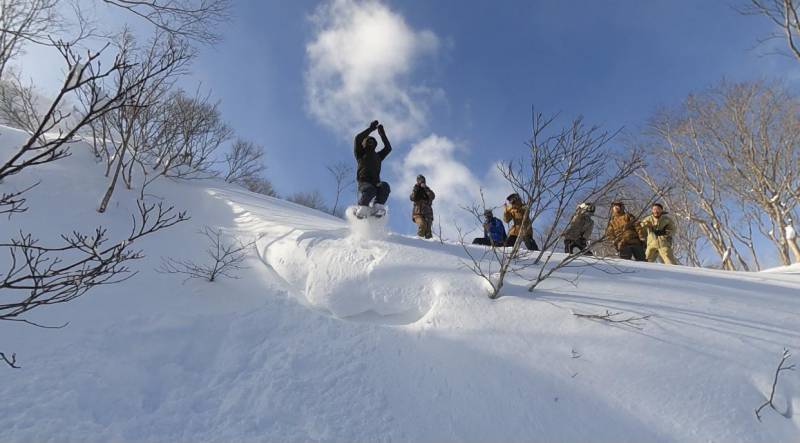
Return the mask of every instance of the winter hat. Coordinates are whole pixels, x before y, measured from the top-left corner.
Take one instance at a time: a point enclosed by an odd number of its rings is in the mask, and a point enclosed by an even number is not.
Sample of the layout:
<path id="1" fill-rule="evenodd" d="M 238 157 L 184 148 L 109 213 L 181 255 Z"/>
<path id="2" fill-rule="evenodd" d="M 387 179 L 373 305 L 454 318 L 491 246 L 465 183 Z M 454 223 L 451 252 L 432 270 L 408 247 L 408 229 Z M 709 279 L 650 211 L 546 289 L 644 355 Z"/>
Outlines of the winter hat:
<path id="1" fill-rule="evenodd" d="M 586 202 L 584 202 L 578 205 L 578 209 L 584 210 L 585 212 L 590 213 L 594 213 L 595 211 L 595 205 L 592 203 Z"/>
<path id="2" fill-rule="evenodd" d="M 493 217 L 493 212 L 490 210 L 488 209 L 484 211 L 484 217 Z"/>
<path id="3" fill-rule="evenodd" d="M 519 200 L 521 200 L 520 195 L 516 193 L 512 193 L 505 199 L 508 201 L 510 201 L 514 199 Z"/>
<path id="4" fill-rule="evenodd" d="M 417 181 L 426 182 L 426 179 L 424 175 L 420 174 L 416 177 L 416 179 Z"/>
<path id="5" fill-rule="evenodd" d="M 614 201 L 611 205 L 611 207 L 617 206 L 623 209 L 625 208 L 625 206 L 623 202 L 619 201 Z"/>

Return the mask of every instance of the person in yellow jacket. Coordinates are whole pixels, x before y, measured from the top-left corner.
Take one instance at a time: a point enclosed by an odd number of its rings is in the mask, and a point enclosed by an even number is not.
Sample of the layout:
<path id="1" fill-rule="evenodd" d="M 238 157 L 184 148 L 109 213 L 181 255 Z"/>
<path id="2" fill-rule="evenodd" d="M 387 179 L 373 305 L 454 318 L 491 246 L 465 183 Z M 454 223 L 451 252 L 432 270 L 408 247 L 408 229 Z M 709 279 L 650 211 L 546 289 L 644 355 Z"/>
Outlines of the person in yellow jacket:
<path id="1" fill-rule="evenodd" d="M 505 245 L 512 246 L 516 243 L 517 238 L 521 236 L 526 248 L 531 251 L 538 251 L 538 246 L 533 237 L 532 220 L 525 221 L 527 213 L 529 215 L 529 207 L 525 205 L 520 197 L 516 192 L 507 197 L 507 203 L 504 207 L 503 218 L 506 223 L 513 222 L 508 232 L 508 236 Z"/>
<path id="2" fill-rule="evenodd" d="M 643 247 L 642 240 L 644 233 L 636 217 L 626 211 L 624 203 L 617 201 L 611 204 L 612 213 L 607 226 L 605 235 L 606 239 L 612 243 L 617 251 L 620 258 L 639 261 L 645 261 L 645 251 Z"/>
<path id="3" fill-rule="evenodd" d="M 676 226 L 674 222 L 667 214 L 660 203 L 654 203 L 651 209 L 652 214 L 641 221 L 641 227 L 646 230 L 647 234 L 645 255 L 648 262 L 655 262 L 660 255 L 662 261 L 666 264 L 679 264 L 674 255 L 672 244 L 673 244 L 673 238 L 676 232 Z"/>

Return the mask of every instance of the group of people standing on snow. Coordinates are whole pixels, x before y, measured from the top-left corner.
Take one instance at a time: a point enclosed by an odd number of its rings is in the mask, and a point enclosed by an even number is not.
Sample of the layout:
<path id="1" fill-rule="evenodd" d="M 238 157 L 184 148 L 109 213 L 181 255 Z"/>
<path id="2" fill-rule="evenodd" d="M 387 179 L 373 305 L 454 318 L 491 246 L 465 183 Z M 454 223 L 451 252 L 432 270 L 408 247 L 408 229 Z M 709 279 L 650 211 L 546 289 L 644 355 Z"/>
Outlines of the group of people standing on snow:
<path id="1" fill-rule="evenodd" d="M 672 245 L 676 230 L 675 222 L 669 217 L 660 203 L 652 204 L 650 215 L 641 220 L 626 210 L 624 203 L 616 201 L 611 204 L 611 213 L 604 238 L 613 244 L 620 258 L 654 262 L 659 258 L 666 264 L 678 264 L 673 251 Z M 357 163 L 358 205 L 353 213 L 357 218 L 380 217 L 386 214 L 385 204 L 391 191 L 389 185 L 380 179 L 381 163 L 392 150 L 384 128 L 378 121 L 373 121 L 368 128 L 356 135 L 354 143 L 354 153 Z M 529 251 L 539 250 L 533 236 L 532 221 L 527 220 L 530 209 L 517 193 L 513 193 L 507 197 L 503 210 L 503 221 L 494 216 L 492 210 L 485 210 L 483 217 L 484 236 L 473 240 L 472 244 L 499 247 L 514 247 L 519 237 Z M 592 255 L 590 238 L 594 228 L 595 204 L 588 202 L 580 203 L 563 233 L 564 253 Z M 412 220 L 418 226 L 417 235 L 427 239 L 432 237 L 434 191 L 429 187 L 423 175 L 418 175 L 410 196 L 413 203 Z M 384 147 L 377 152 L 377 140 L 371 135 L 377 129 Z M 507 235 L 504 222 L 511 224 Z"/>

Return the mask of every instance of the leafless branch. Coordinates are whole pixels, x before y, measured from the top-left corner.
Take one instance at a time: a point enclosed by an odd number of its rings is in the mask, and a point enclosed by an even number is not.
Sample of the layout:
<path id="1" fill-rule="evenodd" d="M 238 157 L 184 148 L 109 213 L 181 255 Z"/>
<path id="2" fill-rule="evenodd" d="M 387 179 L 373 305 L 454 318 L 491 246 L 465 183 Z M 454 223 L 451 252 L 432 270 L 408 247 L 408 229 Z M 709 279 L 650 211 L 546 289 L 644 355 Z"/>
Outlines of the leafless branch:
<path id="1" fill-rule="evenodd" d="M 0 359 L 2 359 L 6 364 L 12 368 L 13 368 L 17 369 L 22 368 L 15 363 L 17 363 L 16 358 L 16 353 L 11 353 L 11 357 L 7 357 L 3 352 L 0 352 Z"/>
<path id="2" fill-rule="evenodd" d="M 187 276 L 186 280 L 197 278 L 213 282 L 221 276 L 237 279 L 236 272 L 244 268 L 243 263 L 255 242 L 244 243 L 239 239 L 231 239 L 226 237 L 221 230 L 205 226 L 199 233 L 207 238 L 210 244 L 206 252 L 211 260 L 207 263 L 200 263 L 190 260 L 179 260 L 168 258 L 162 260 L 162 266 L 156 271 L 167 274 L 181 274 Z"/>
<path id="3" fill-rule="evenodd" d="M 781 372 L 787 370 L 792 371 L 796 368 L 794 364 L 786 366 L 783 365 L 791 358 L 791 354 L 788 349 L 784 348 L 781 360 L 775 372 L 771 390 L 768 400 L 761 405 L 755 410 L 755 414 L 759 422 L 761 421 L 761 417 L 760 412 L 764 407 L 768 406 L 777 412 L 780 413 L 776 408 L 773 402 L 777 384 L 779 375 Z"/>
<path id="4" fill-rule="evenodd" d="M 225 159 L 227 167 L 227 172 L 224 180 L 229 183 L 233 183 L 244 184 L 246 181 L 258 176 L 264 171 L 265 167 L 263 163 L 264 148 L 258 144 L 240 139 L 237 139 L 233 144 L 229 153 L 225 154 Z"/>
<path id="5" fill-rule="evenodd" d="M 165 208 L 162 204 L 149 204 L 138 201 L 138 214 L 132 215 L 131 230 L 127 237 L 116 243 L 107 245 L 109 239 L 105 228 L 99 226 L 91 236 L 76 231 L 62 236 L 63 246 L 43 246 L 30 234 L 21 233 L 18 237 L 0 246 L 8 250 L 10 263 L 0 282 L 0 290 L 14 298 L 11 294 L 18 295 L 17 300 L 0 303 L 0 320 L 20 321 L 21 316 L 37 307 L 68 302 L 81 296 L 94 287 L 121 282 L 134 275 L 127 264 L 143 257 L 141 250 L 132 250 L 131 245 L 138 239 L 189 219 L 184 212 L 175 213 L 172 207 Z"/>
<path id="6" fill-rule="evenodd" d="M 127 11 L 151 24 L 158 29 L 178 38 L 187 39 L 205 43 L 216 43 L 220 38 L 215 29 L 217 25 L 229 19 L 229 11 L 232 3 L 228 0 L 102 0 L 104 3 Z"/>
<path id="7" fill-rule="evenodd" d="M 573 315 L 579 318 L 583 318 L 591 320 L 597 320 L 629 327 L 639 330 L 643 329 L 642 322 L 650 318 L 652 315 L 640 316 L 636 316 L 618 317 L 624 313 L 620 312 L 612 312 L 607 310 L 602 314 L 586 314 L 573 312 Z"/>
<path id="8" fill-rule="evenodd" d="M 333 206 L 331 210 L 331 215 L 338 215 L 339 207 L 339 203 L 342 193 L 353 186 L 355 182 L 352 165 L 345 162 L 339 162 L 332 165 L 325 166 L 326 168 L 333 178 L 336 184 L 336 192 Z"/>

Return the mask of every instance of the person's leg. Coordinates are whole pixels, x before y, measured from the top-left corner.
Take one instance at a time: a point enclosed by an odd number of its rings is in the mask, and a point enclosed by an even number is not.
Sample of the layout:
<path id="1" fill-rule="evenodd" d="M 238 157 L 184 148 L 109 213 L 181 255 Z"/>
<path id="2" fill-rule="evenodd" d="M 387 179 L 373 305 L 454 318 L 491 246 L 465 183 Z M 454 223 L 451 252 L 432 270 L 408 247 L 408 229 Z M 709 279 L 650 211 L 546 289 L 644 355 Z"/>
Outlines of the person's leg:
<path id="1" fill-rule="evenodd" d="M 377 188 L 370 183 L 364 182 L 358 182 L 358 189 L 359 194 L 358 205 L 361 206 L 369 206 L 372 200 L 376 197 L 377 193 Z"/>
<path id="2" fill-rule="evenodd" d="M 648 246 L 646 250 L 645 255 L 646 261 L 651 262 L 655 262 L 659 254 L 659 248 L 650 246 Z"/>
<path id="3" fill-rule="evenodd" d="M 385 182 L 381 182 L 377 185 L 375 203 L 381 205 L 385 204 L 388 199 L 389 195 L 391 191 L 390 186 Z"/>
<path id="4" fill-rule="evenodd" d="M 426 239 L 429 239 L 433 237 L 432 232 L 432 228 L 433 220 L 429 218 L 426 218 L 424 222 L 425 226 L 425 230 L 424 235 Z"/>
<path id="5" fill-rule="evenodd" d="M 419 216 L 415 216 L 413 220 L 415 224 L 416 223 L 418 227 L 417 232 L 417 236 L 420 237 L 424 237 L 425 235 L 425 221 L 423 217 Z"/>
<path id="6" fill-rule="evenodd" d="M 489 238 L 483 237 L 479 237 L 481 238 L 477 238 L 473 239 L 472 244 L 476 245 L 491 246 L 492 244 L 491 240 Z"/>
<path id="7" fill-rule="evenodd" d="M 538 251 L 538 246 L 532 236 L 528 236 L 523 238 L 526 248 L 530 251 Z"/>
<path id="8" fill-rule="evenodd" d="M 571 254 L 572 253 L 573 245 L 574 242 L 571 240 L 565 239 L 564 242 L 565 250 L 563 251 L 567 254 Z"/>
<path id="9" fill-rule="evenodd" d="M 515 245 L 517 238 L 517 236 L 515 235 L 510 235 L 512 236 L 508 236 L 504 245 L 504 246 L 508 247 L 512 247 Z"/>
<path id="10" fill-rule="evenodd" d="M 632 258 L 633 250 L 632 252 L 632 247 L 629 245 L 622 245 L 619 250 L 619 257 L 623 259 L 629 260 Z"/>
<path id="11" fill-rule="evenodd" d="M 674 265 L 678 265 L 679 263 L 675 257 L 672 249 L 669 245 L 658 249 L 658 251 L 661 257 L 663 262 L 666 264 Z"/>
<path id="12" fill-rule="evenodd" d="M 640 243 L 639 245 L 633 245 L 632 248 L 632 252 L 635 260 L 638 261 L 646 261 L 645 252 L 643 247 Z"/>

